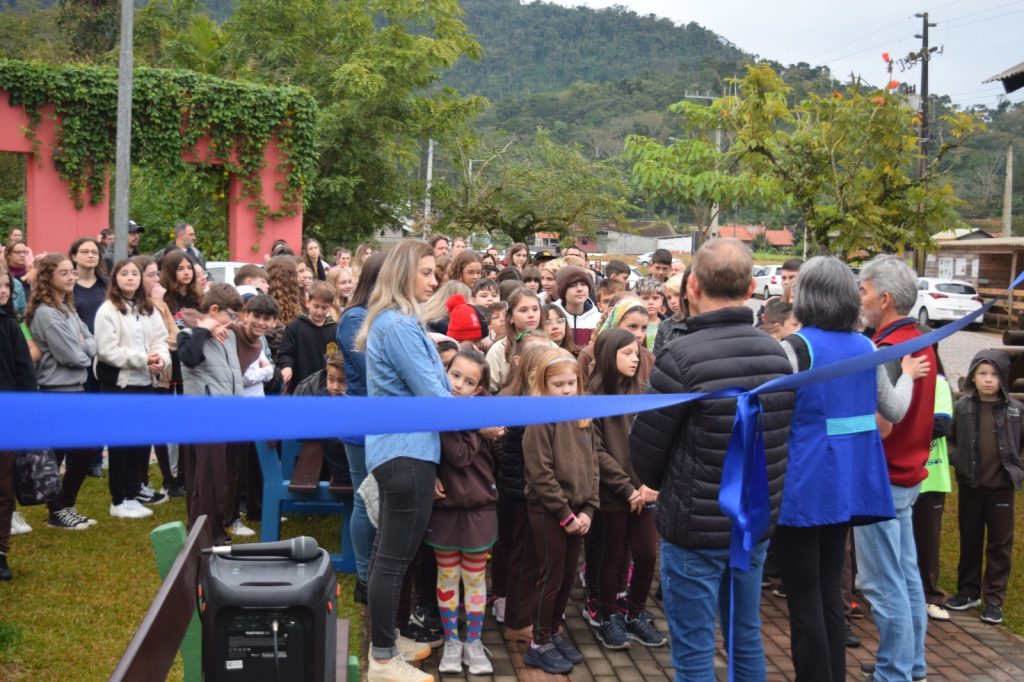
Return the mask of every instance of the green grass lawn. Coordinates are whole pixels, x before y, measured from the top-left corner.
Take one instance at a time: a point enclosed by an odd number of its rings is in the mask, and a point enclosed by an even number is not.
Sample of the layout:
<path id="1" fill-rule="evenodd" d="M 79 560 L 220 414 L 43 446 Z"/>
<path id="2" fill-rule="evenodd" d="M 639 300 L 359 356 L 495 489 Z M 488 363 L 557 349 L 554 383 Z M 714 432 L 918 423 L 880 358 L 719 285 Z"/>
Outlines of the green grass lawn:
<path id="1" fill-rule="evenodd" d="M 0 680 L 46 681 L 51 680 L 104 680 L 111 674 L 160 584 L 148 535 L 159 524 L 185 518 L 184 504 L 180 498 L 154 508 L 155 515 L 145 520 L 114 520 L 107 513 L 109 502 L 106 480 L 89 478 L 80 496 L 79 510 L 98 519 L 100 524 L 88 531 L 59 531 L 45 527 L 45 509 L 39 506 L 22 510 L 35 532 L 12 538 L 11 562 L 16 580 L 0 584 Z M 941 585 L 954 594 L 959 544 L 956 519 L 956 491 L 947 497 L 943 534 Z M 1004 609 L 1007 626 L 1020 635 L 1024 632 L 1024 542 L 1018 541 L 1014 549 L 1014 568 Z M 282 527 L 283 536 L 311 535 L 330 551 L 336 551 L 338 539 L 337 517 L 291 517 Z M 352 621 L 350 644 L 351 652 L 361 651 L 362 630 L 359 610 L 351 597 L 355 576 L 338 576 L 343 589 L 337 614 Z M 1021 527 L 1024 511 L 1018 503 L 1016 511 L 1017 527 Z M 181 665 L 176 665 L 169 679 L 181 680 Z M 160 480 L 154 466 L 152 481 Z"/>
<path id="2" fill-rule="evenodd" d="M 12 582 L 0 583 L 0 679 L 39 682 L 54 680 L 107 680 L 160 586 L 148 532 L 162 523 L 186 519 L 184 503 L 180 498 L 154 508 L 154 516 L 141 520 L 112 519 L 107 511 L 110 503 L 106 479 L 87 479 L 80 495 L 78 509 L 100 523 L 88 531 L 65 531 L 46 528 L 46 507 L 20 508 L 34 530 L 31 534 L 13 536 L 9 558 L 15 577 Z M 338 517 L 290 517 L 282 526 L 283 538 L 311 534 L 329 551 L 337 551 L 339 540 Z M 359 652 L 361 636 L 359 609 L 352 599 L 355 576 L 338 575 L 342 591 L 337 615 L 351 620 L 350 651 Z M 176 665 L 169 679 L 181 680 L 180 663 Z M 154 466 L 150 480 L 159 481 L 159 474 Z"/>

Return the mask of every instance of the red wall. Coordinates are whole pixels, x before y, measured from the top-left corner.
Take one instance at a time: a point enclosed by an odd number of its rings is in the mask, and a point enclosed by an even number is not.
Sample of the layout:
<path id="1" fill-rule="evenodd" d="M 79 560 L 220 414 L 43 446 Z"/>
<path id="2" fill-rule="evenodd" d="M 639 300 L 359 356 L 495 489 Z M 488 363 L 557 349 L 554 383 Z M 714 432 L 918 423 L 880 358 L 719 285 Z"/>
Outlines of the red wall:
<path id="1" fill-rule="evenodd" d="M 86 200 L 82 209 L 76 209 L 70 196 L 68 187 L 59 177 L 51 161 L 55 144 L 57 121 L 53 119 L 54 107 L 46 106 L 37 134 L 40 154 L 33 154 L 33 142 L 24 135 L 23 130 L 29 128 L 29 119 L 22 106 L 10 106 L 8 93 L 0 89 L 0 151 L 23 153 L 31 155 L 27 164 L 26 191 L 27 216 L 26 239 L 35 252 L 67 250 L 73 240 L 81 236 L 95 236 L 110 223 L 109 190 L 98 204 L 92 205 Z M 256 223 L 257 213 L 241 195 L 242 184 L 233 173 L 230 179 L 229 216 L 229 244 L 231 260 L 261 262 L 276 239 L 286 239 L 297 253 L 301 247 L 302 221 L 301 206 L 295 216 L 276 221 L 267 219 L 261 236 Z M 280 209 L 282 192 L 274 187 L 285 182 L 285 172 L 277 168 L 282 161 L 276 143 L 273 139 L 264 152 L 266 161 L 261 177 L 265 200 L 272 210 Z M 204 141 L 194 150 L 184 152 L 182 158 L 189 162 L 207 158 L 213 162 Z"/>

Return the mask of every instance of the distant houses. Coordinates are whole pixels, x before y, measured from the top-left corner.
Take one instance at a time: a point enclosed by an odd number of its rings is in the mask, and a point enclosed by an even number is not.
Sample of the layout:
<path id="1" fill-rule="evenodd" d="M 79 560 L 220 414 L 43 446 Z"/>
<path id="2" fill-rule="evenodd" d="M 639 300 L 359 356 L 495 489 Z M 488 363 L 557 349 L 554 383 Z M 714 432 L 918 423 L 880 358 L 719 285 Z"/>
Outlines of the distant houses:
<path id="1" fill-rule="evenodd" d="M 586 252 L 619 255 L 637 254 L 664 248 L 675 253 L 689 254 L 693 252 L 694 238 L 697 228 L 690 226 L 675 226 L 669 221 L 637 221 L 628 221 L 620 230 L 612 224 L 598 230 L 594 239 L 581 238 L 576 245 Z M 770 229 L 763 225 L 727 225 L 719 228 L 719 236 L 739 239 L 756 250 L 786 252 L 796 245 L 793 233 L 786 229 Z M 559 243 L 558 234 L 541 232 L 534 235 L 534 243 L 530 245 L 536 249 L 556 247 Z"/>

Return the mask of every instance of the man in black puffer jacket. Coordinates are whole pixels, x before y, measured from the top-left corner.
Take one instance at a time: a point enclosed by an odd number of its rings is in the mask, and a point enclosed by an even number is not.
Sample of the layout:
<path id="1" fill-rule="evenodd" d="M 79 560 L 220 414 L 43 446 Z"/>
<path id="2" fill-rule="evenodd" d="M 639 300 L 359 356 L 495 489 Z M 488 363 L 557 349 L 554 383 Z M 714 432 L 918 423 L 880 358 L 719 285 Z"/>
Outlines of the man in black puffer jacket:
<path id="1" fill-rule="evenodd" d="M 735 398 L 694 402 L 638 414 L 630 435 L 631 461 L 642 483 L 659 491 L 657 526 L 663 539 L 661 549 L 662 588 L 671 632 L 673 663 L 681 680 L 715 680 L 713 660 L 720 588 L 725 618 L 729 612 L 729 555 L 731 520 L 721 511 L 718 500 L 723 466 L 736 410 Z M 695 256 L 686 288 L 692 316 L 686 319 L 684 335 L 669 342 L 655 364 L 650 391 L 660 393 L 706 392 L 729 387 L 750 389 L 792 371 L 780 344 L 753 326 L 753 312 L 743 304 L 753 291 L 751 252 L 736 239 L 709 240 Z M 733 667 L 736 680 L 763 680 L 766 675 L 759 616 L 761 574 L 767 542 L 779 510 L 787 458 L 787 442 L 793 403 L 792 392 L 768 394 L 761 398 L 763 432 L 767 463 L 772 525 L 752 551 L 750 570 L 732 570 L 734 645 Z"/>

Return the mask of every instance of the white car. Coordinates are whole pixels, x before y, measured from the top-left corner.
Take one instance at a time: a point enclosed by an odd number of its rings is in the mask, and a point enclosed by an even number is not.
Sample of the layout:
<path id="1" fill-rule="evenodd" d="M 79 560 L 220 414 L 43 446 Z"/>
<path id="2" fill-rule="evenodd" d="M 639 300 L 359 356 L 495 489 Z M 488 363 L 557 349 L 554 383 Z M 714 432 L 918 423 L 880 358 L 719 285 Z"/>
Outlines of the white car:
<path id="1" fill-rule="evenodd" d="M 637 261 L 638 265 L 649 266 L 651 262 L 654 252 L 647 252 L 642 254 L 637 257 Z"/>
<path id="2" fill-rule="evenodd" d="M 938 278 L 919 278 L 917 300 L 909 315 L 917 319 L 920 325 L 928 326 L 933 322 L 956 320 L 984 305 L 982 299 L 973 285 L 968 282 Z"/>
<path id="3" fill-rule="evenodd" d="M 207 263 L 206 270 L 208 279 L 217 283 L 223 283 L 234 284 L 235 273 L 243 266 L 249 264 L 244 262 L 222 261 L 212 261 Z"/>
<path id="4" fill-rule="evenodd" d="M 636 283 L 645 278 L 636 267 L 630 267 L 630 273 L 628 277 L 628 287 L 631 289 L 635 287 Z"/>
<path id="5" fill-rule="evenodd" d="M 760 267 L 762 268 L 753 276 L 756 282 L 755 294 L 761 294 L 765 300 L 773 296 L 781 296 L 783 292 L 782 277 L 782 268 L 781 264 L 774 264 Z"/>

